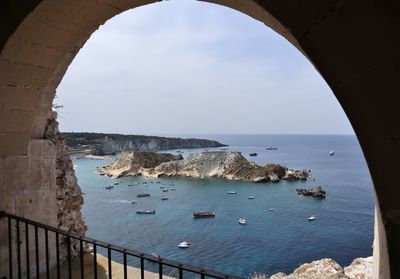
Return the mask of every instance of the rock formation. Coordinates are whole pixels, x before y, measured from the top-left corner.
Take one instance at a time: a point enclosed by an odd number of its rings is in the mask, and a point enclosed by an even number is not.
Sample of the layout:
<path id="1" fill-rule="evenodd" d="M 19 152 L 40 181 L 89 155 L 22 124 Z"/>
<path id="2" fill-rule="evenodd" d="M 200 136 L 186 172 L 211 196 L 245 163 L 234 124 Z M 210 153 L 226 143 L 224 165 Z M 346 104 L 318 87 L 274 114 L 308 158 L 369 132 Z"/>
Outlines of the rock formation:
<path id="1" fill-rule="evenodd" d="M 279 273 L 275 274 L 270 277 L 263 275 L 256 275 L 252 277 L 255 279 L 268 279 L 322 279 L 320 278 L 329 279 L 372 279 L 372 256 L 367 258 L 358 258 L 354 260 L 348 267 L 342 268 L 338 263 L 331 259 L 323 259 L 304 264 L 294 270 L 294 272 L 288 275 L 284 273 Z"/>
<path id="2" fill-rule="evenodd" d="M 308 178 L 308 172 L 301 170 L 290 170 L 283 166 L 276 164 L 269 164 L 265 166 L 259 166 L 254 163 L 249 161 L 239 152 L 233 152 L 219 151 L 217 152 L 206 152 L 191 154 L 185 159 L 173 157 L 174 155 L 170 154 L 166 157 L 164 162 L 156 164 L 154 158 L 161 156 L 167 156 L 167 154 L 148 152 L 133 152 L 124 154 L 112 164 L 99 169 L 98 170 L 100 174 L 117 177 L 127 175 L 138 176 L 140 175 L 158 177 L 163 176 L 177 176 L 202 178 L 207 177 L 219 177 L 234 180 L 240 180 L 258 182 L 276 182 L 281 179 L 296 180 L 303 180 Z M 149 164 L 149 160 L 155 163 Z"/>
<path id="3" fill-rule="evenodd" d="M 119 177 L 127 175 L 135 176 L 139 176 L 147 173 L 162 163 L 177 160 L 181 160 L 183 159 L 182 155 L 175 155 L 167 153 L 146 152 L 136 151 L 125 153 L 112 164 L 99 169 L 98 170 L 101 174 L 105 174 L 109 176 Z"/>
<path id="4" fill-rule="evenodd" d="M 173 149 L 196 148 L 218 147 L 227 146 L 225 145 L 213 140 L 189 138 L 189 139 L 152 136 L 134 135 L 108 134 L 98 133 L 63 133 L 68 147 L 75 153 L 98 155 L 112 155 L 127 151 L 137 150 L 140 151 L 155 151 Z"/>
<path id="5" fill-rule="evenodd" d="M 55 144 L 57 149 L 56 160 L 56 188 L 57 186 L 56 195 L 58 210 L 57 214 L 58 222 L 58 228 L 70 232 L 80 235 L 84 235 L 87 229 L 81 213 L 81 208 L 84 202 L 81 190 L 77 183 L 77 179 L 73 168 L 73 164 L 69 155 L 63 138 L 59 131 L 56 112 L 50 112 L 44 136 L 46 138 Z M 79 243 L 76 241 L 71 241 L 71 250 L 73 254 L 77 254 L 79 251 Z M 61 241 L 60 243 L 65 247 L 66 243 L 63 241 L 63 237 L 60 237 Z M 65 253 L 65 248 L 60 251 Z"/>
<path id="6" fill-rule="evenodd" d="M 327 198 L 326 197 L 326 191 L 321 188 L 323 187 L 319 186 L 318 187 L 309 189 L 304 189 L 300 188 L 296 189 L 297 193 L 300 195 L 306 196 L 310 196 L 314 198 L 323 199 Z"/>

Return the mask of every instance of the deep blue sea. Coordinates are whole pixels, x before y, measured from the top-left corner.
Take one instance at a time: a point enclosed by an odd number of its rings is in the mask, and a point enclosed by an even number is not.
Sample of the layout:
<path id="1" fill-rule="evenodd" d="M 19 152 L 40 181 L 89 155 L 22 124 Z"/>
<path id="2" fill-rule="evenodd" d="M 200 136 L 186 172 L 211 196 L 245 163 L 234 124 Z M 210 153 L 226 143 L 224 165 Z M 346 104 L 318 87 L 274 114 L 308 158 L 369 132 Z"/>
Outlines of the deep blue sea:
<path id="1" fill-rule="evenodd" d="M 294 168 L 311 169 L 312 177 L 306 182 L 255 183 L 230 181 L 222 179 L 166 178 L 151 179 L 128 177 L 116 180 L 98 175 L 94 170 L 110 161 L 82 159 L 73 160 L 85 201 L 83 212 L 88 228 L 87 236 L 148 253 L 156 253 L 163 257 L 236 275 L 247 276 L 254 272 L 269 274 L 280 272 L 291 272 L 301 264 L 326 257 L 334 259 L 342 265 L 349 265 L 353 258 L 372 255 L 374 199 L 370 175 L 356 136 L 281 135 L 203 135 L 202 137 L 216 140 L 229 145 L 229 150 L 242 152 L 245 156 L 259 164 L 278 163 Z M 315 187 L 321 185 L 327 192 L 327 199 L 317 200 L 297 195 L 295 188 Z M 216 211 L 216 217 L 209 219 L 193 219 L 192 211 Z M 155 208 L 156 215 L 137 215 L 134 211 L 140 208 Z M 163 193 L 157 180 L 169 184 L 173 183 L 176 190 Z M 178 249 L 177 244 L 185 239 L 191 242 L 190 249 Z M 105 186 L 116 181 L 121 182 L 112 190 L 104 190 Z M 152 195 L 148 198 L 136 198 L 138 192 L 147 192 Z M 147 181 L 148 188 L 143 184 L 128 187 L 129 183 Z M 185 149 L 183 155 L 204 150 L 202 149 Z M 237 220 L 241 217 L 247 219 L 248 225 L 239 225 Z M 317 220 L 311 223 L 306 219 L 311 215 L 317 215 Z M 266 151 L 268 145 L 280 148 L 275 151 Z M 248 153 L 257 152 L 259 156 L 249 158 Z M 167 195 L 170 200 L 160 201 L 161 197 Z M 237 191 L 236 195 L 226 194 L 230 190 Z M 329 156 L 329 150 L 335 150 L 335 156 Z M 130 200 L 137 200 L 139 204 L 131 205 Z M 255 196 L 255 200 L 248 200 L 249 195 Z M 147 269 L 155 268 L 148 262 Z M 116 254 L 113 259 L 121 260 Z M 272 207 L 276 211 L 267 211 Z"/>

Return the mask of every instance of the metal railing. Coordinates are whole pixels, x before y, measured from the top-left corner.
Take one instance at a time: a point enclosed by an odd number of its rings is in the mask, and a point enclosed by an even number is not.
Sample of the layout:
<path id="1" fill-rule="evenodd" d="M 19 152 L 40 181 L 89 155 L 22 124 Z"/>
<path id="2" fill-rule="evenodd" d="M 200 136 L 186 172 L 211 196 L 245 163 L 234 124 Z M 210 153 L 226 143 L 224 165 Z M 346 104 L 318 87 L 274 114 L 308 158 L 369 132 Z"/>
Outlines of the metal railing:
<path id="1" fill-rule="evenodd" d="M 8 246 L 9 268 L 9 279 L 36 276 L 36 278 L 60 278 L 61 263 L 67 265 L 66 278 L 80 278 L 84 279 L 86 267 L 84 261 L 84 245 L 92 244 L 93 263 L 92 272 L 93 278 L 97 279 L 98 275 L 97 256 L 99 248 L 106 250 L 108 265 L 108 279 L 113 278 L 112 267 L 112 252 L 122 254 L 123 278 L 127 278 L 129 274 L 128 256 L 139 259 L 140 263 L 140 278 L 145 279 L 145 261 L 149 261 L 158 265 L 158 272 L 150 271 L 158 274 L 159 278 L 162 279 L 164 275 L 164 268 L 167 267 L 176 271 L 176 277 L 180 279 L 184 279 L 184 272 L 189 272 L 190 274 L 200 276 L 201 279 L 209 278 L 226 279 L 240 279 L 240 277 L 229 275 L 211 270 L 201 268 L 171 260 L 114 245 L 87 237 L 67 232 L 63 230 L 46 225 L 2 211 L 0 211 L 0 223 L 5 217 L 8 228 Z M 80 255 L 75 258 L 80 260 L 79 266 L 78 270 L 72 268 L 72 263 L 74 256 L 71 250 L 71 241 L 76 241 L 79 245 L 78 254 Z M 66 256 L 63 263 L 60 257 L 60 235 L 66 242 Z M 55 249 L 55 275 L 51 276 L 51 259 L 50 254 L 54 255 Z M 39 247 L 39 232 L 44 235 L 44 247 Z M 53 241 L 49 246 L 49 233 L 55 234 L 55 245 Z M 45 256 L 41 261 L 39 250 Z M 33 254 L 35 259 L 30 258 Z M 23 246 L 20 244 L 24 242 Z"/>

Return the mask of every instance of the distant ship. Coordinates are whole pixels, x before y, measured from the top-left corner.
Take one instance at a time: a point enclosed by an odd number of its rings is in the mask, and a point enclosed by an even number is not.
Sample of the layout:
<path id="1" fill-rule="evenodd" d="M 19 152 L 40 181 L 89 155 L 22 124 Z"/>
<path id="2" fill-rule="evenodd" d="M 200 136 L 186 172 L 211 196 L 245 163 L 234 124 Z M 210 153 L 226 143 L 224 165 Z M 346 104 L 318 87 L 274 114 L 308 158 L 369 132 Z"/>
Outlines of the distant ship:
<path id="1" fill-rule="evenodd" d="M 193 212 L 193 216 L 196 218 L 206 218 L 215 217 L 215 212 Z"/>
<path id="2" fill-rule="evenodd" d="M 334 151 L 330 151 L 330 156 L 336 155 L 335 154 L 335 152 Z"/>
<path id="3" fill-rule="evenodd" d="M 257 156 L 257 153 L 251 153 L 248 155 L 253 156 Z"/>
<path id="4" fill-rule="evenodd" d="M 276 147 L 266 147 L 266 150 L 278 150 L 278 148 Z"/>

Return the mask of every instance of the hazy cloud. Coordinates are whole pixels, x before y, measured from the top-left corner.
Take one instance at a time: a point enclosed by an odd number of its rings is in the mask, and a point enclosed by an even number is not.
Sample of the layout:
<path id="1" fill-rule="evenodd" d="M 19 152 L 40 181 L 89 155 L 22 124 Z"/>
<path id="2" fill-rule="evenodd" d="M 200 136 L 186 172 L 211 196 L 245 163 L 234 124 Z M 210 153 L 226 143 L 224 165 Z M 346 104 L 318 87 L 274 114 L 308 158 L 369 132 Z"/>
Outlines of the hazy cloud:
<path id="1" fill-rule="evenodd" d="M 345 115 L 328 86 L 306 58 L 283 38 L 262 24 L 247 16 L 231 9 L 211 4 L 185 0 L 176 0 L 154 4 L 128 11 L 111 19 L 92 36 L 71 65 L 57 92 L 57 102 L 65 106 L 60 112 L 61 130 L 66 131 L 90 131 L 149 134 L 182 133 L 353 133 L 352 129 Z"/>

